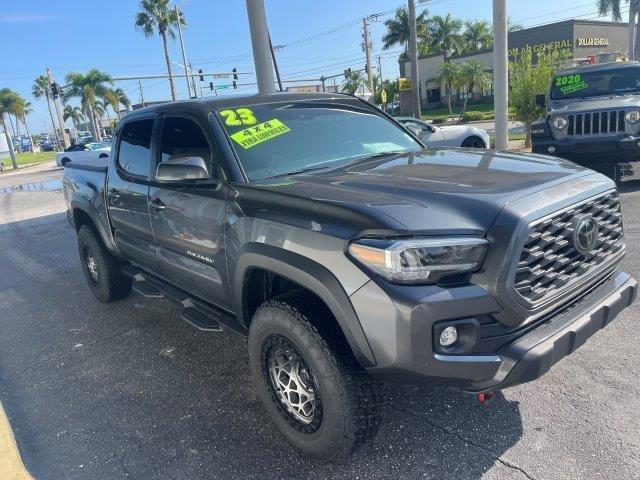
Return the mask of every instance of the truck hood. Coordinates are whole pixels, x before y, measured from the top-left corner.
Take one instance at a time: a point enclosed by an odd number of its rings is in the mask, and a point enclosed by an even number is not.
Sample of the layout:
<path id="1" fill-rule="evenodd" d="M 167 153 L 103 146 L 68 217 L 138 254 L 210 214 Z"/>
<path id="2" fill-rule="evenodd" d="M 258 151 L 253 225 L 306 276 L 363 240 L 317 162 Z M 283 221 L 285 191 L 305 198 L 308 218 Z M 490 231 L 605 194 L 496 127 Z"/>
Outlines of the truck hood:
<path id="1" fill-rule="evenodd" d="M 589 98 L 582 100 L 574 99 L 563 101 L 553 101 L 549 104 L 549 108 L 552 114 L 564 113 L 567 114 L 578 112 L 596 110 L 611 110 L 636 107 L 637 108 L 640 101 L 640 95 L 615 95 L 611 96 Z"/>
<path id="2" fill-rule="evenodd" d="M 293 196 L 360 211 L 365 207 L 381 212 L 396 224 L 400 224 L 415 234 L 485 234 L 500 211 L 511 202 L 551 186 L 594 173 L 571 162 L 555 158 L 529 154 L 517 154 L 484 150 L 452 149 L 426 149 L 419 152 L 395 155 L 362 161 L 344 167 L 264 180 L 251 186 Z"/>

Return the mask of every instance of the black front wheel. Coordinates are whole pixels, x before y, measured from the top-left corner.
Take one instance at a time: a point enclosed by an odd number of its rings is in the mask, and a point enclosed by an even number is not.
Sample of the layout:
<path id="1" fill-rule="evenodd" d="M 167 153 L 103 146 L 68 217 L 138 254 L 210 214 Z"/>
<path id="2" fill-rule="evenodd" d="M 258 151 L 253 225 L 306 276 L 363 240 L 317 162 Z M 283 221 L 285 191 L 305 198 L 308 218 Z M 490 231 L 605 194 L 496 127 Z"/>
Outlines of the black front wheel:
<path id="1" fill-rule="evenodd" d="M 483 149 L 487 147 L 486 146 L 484 142 L 481 138 L 476 136 L 472 136 L 464 140 L 461 146 L 465 148 L 479 148 Z"/>
<path id="2" fill-rule="evenodd" d="M 374 437 L 380 423 L 382 402 L 381 385 L 376 382 L 358 365 L 343 338 L 330 329 L 317 328 L 322 325 L 331 325 L 331 312 L 315 297 L 305 292 L 291 292 L 264 303 L 254 314 L 249 333 L 249 354 L 252 372 L 259 396 L 276 426 L 290 444 L 307 456 L 320 461 L 341 461 L 347 458 L 358 448 Z"/>

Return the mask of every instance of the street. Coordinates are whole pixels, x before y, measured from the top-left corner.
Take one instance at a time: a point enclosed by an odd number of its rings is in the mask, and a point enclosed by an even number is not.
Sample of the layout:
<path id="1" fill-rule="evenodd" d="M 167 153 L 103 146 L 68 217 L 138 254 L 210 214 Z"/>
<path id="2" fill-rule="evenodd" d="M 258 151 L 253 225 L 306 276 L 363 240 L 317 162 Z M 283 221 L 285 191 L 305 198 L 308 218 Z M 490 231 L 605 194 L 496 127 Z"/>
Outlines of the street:
<path id="1" fill-rule="evenodd" d="M 147 300 L 134 293 L 125 300 L 111 304 L 99 304 L 88 290 L 78 259 L 75 234 L 66 221 L 59 181 L 63 169 L 51 165 L 0 177 L 0 372 L 0 399 L 8 415 L 26 467 L 36 479 L 203 478 L 341 478 L 364 479 L 386 478 L 525 479 L 640 478 L 640 396 L 639 303 L 634 304 L 601 332 L 539 380 L 498 394 L 492 402 L 482 406 L 474 397 L 443 388 L 389 386 L 385 420 L 373 445 L 357 454 L 344 465 L 320 465 L 302 457 L 275 431 L 255 392 L 248 368 L 245 339 L 230 333 L 202 333 L 179 319 L 179 307 L 166 300 Z M 624 268 L 637 278 L 640 273 L 640 246 L 635 240 L 640 232 L 640 183 L 631 183 L 621 188 L 628 250 Z"/>

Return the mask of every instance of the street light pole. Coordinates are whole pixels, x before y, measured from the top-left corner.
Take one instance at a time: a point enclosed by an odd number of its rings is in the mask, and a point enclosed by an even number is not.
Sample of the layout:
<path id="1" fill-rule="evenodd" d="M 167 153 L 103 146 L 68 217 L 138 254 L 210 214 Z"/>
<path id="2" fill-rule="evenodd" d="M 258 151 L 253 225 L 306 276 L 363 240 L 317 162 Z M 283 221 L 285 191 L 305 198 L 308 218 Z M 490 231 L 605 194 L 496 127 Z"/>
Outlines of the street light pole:
<path id="1" fill-rule="evenodd" d="M 363 21 L 363 28 L 364 46 L 366 61 L 367 73 L 369 90 L 373 96 L 374 92 L 373 75 L 371 65 L 371 51 L 369 39 L 368 18 L 364 16 Z"/>
<path id="2" fill-rule="evenodd" d="M 508 48 L 507 17 L 506 0 L 493 0 L 493 23 L 494 45 L 493 57 L 494 83 L 495 136 L 495 148 L 499 150 L 508 150 Z"/>
<path id="3" fill-rule="evenodd" d="M 175 5 L 175 11 L 177 20 L 177 24 L 179 35 L 179 39 L 182 53 L 184 70 L 185 70 L 185 80 L 186 78 L 188 97 L 193 98 L 191 93 L 191 89 L 189 80 L 186 55 L 182 32 L 180 18 L 180 12 L 177 5 Z M 196 96 L 194 91 L 194 97 Z"/>
<path id="4" fill-rule="evenodd" d="M 418 69 L 417 35 L 416 11 L 415 0 L 408 0 L 409 20 L 409 27 L 410 31 L 409 42 L 409 53 L 411 61 L 411 95 L 412 99 L 411 103 L 413 116 L 419 119 L 421 116 L 421 109 L 419 92 Z"/>
<path id="5" fill-rule="evenodd" d="M 259 93 L 265 95 L 273 94 L 276 92 L 273 74 L 273 69 L 270 49 L 269 36 L 263 0 L 246 0 L 246 4 L 250 29 L 254 61 Z"/>
<path id="6" fill-rule="evenodd" d="M 60 108 L 59 103 L 57 98 L 52 98 L 58 119 L 61 137 L 64 148 L 69 148 L 70 144 L 69 138 L 65 130 L 63 116 Z M 52 84 L 52 77 L 50 69 L 47 66 L 46 70 L 46 74 L 50 85 Z M 99 125 L 96 134 L 99 138 Z"/>

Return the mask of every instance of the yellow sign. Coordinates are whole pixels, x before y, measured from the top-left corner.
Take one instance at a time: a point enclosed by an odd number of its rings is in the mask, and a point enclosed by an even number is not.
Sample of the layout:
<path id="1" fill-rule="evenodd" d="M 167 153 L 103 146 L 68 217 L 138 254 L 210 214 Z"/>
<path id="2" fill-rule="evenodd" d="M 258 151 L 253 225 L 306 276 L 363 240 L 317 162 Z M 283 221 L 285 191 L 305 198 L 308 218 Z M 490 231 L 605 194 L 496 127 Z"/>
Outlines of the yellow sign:
<path id="1" fill-rule="evenodd" d="M 247 108 L 239 108 L 235 110 L 224 110 L 220 111 L 220 116 L 224 118 L 227 126 L 253 125 L 258 121 L 251 110 Z"/>
<path id="2" fill-rule="evenodd" d="M 572 41 L 567 39 L 568 40 L 555 41 L 544 43 L 532 45 L 526 45 L 520 48 L 513 48 L 508 50 L 508 57 L 517 57 L 521 55 L 527 51 L 531 51 L 535 53 L 540 53 L 552 50 L 571 49 L 572 45 Z"/>
<path id="3" fill-rule="evenodd" d="M 387 94 L 385 90 L 382 90 L 381 93 L 381 99 L 382 103 L 386 103 L 387 101 Z"/>
<path id="4" fill-rule="evenodd" d="M 402 91 L 409 91 L 412 89 L 411 80 L 406 78 L 400 78 L 398 81 L 399 90 Z"/>
<path id="5" fill-rule="evenodd" d="M 602 46 L 609 46 L 609 38 L 578 38 L 577 43 L 579 47 Z"/>
<path id="6" fill-rule="evenodd" d="M 274 119 L 248 128 L 235 133 L 231 135 L 232 139 L 245 149 L 248 149 L 266 141 L 270 140 L 274 138 L 290 131 L 290 129 L 278 119 Z"/>

